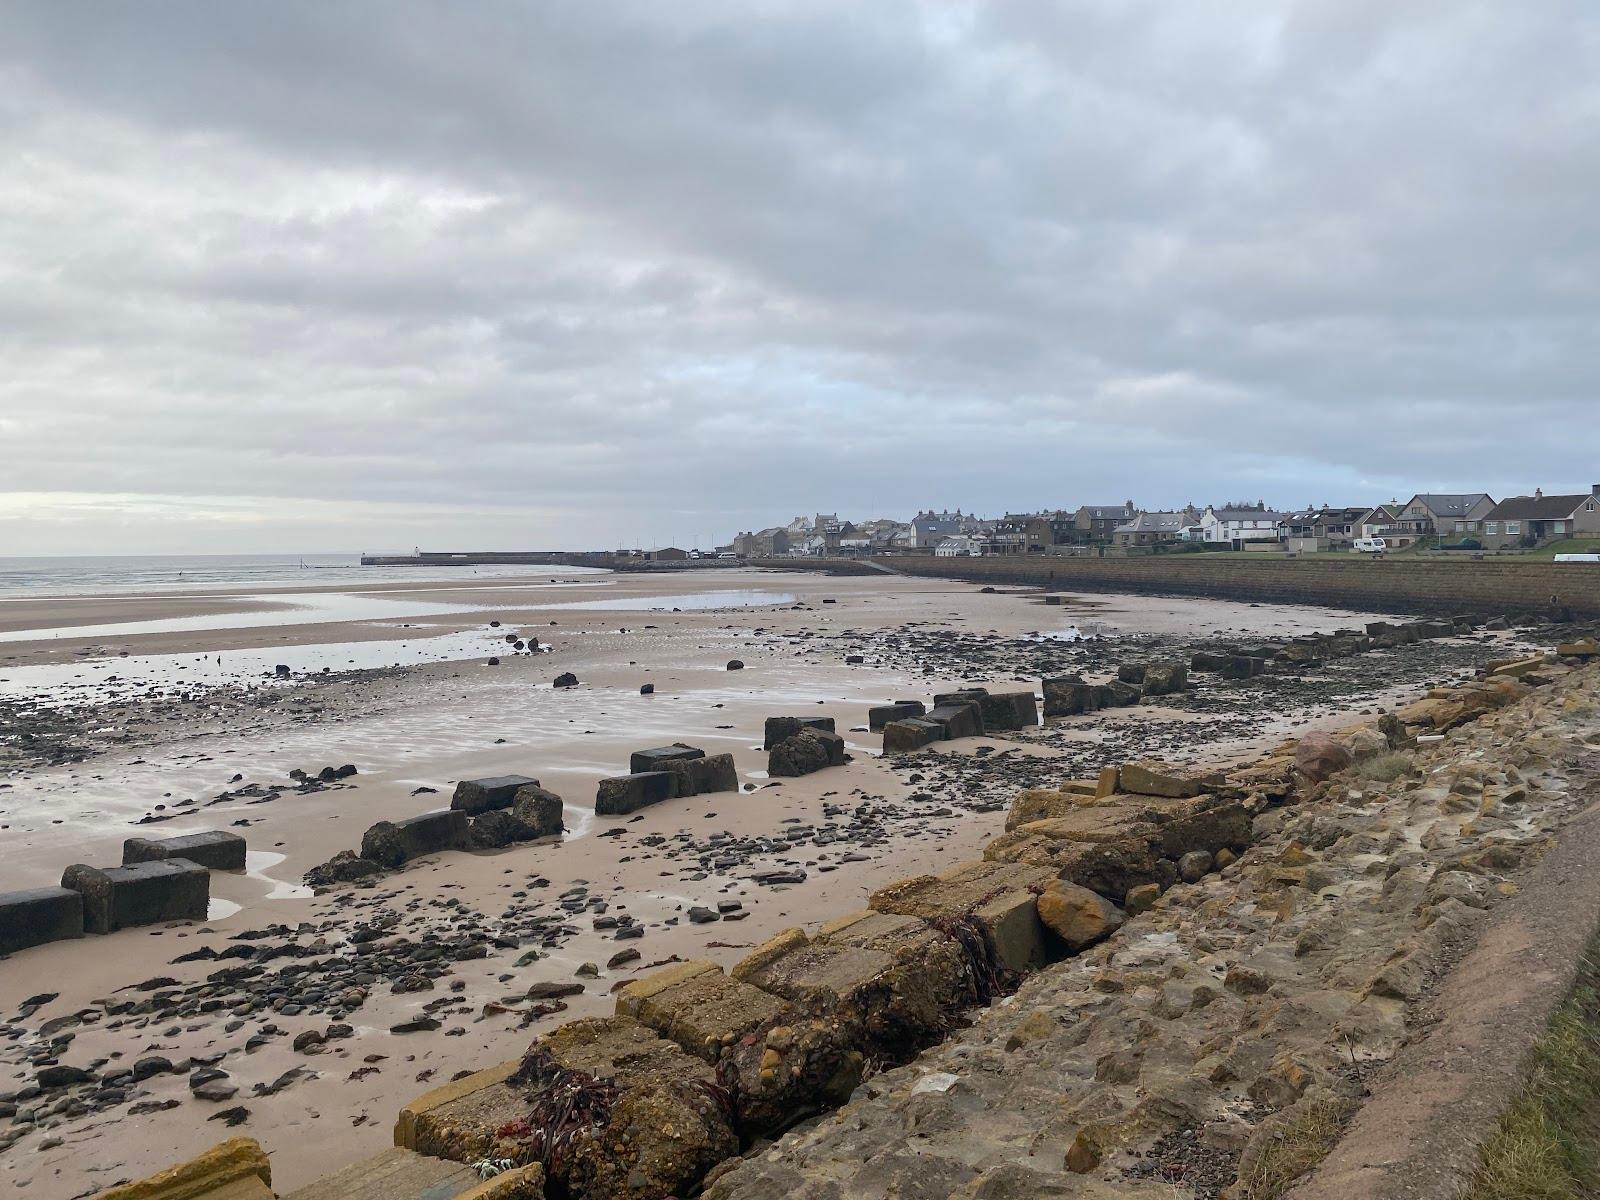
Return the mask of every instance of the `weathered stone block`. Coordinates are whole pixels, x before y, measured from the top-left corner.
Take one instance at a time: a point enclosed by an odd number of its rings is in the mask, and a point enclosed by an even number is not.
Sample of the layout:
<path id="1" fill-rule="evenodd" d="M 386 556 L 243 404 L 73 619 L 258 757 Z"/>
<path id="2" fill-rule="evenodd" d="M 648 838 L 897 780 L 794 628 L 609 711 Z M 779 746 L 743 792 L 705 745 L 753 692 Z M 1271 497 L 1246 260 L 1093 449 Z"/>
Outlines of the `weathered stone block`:
<path id="1" fill-rule="evenodd" d="M 887 722 L 883 728 L 883 750 L 885 754 L 912 752 L 935 742 L 945 740 L 945 727 L 939 723 L 920 716 Z"/>
<path id="2" fill-rule="evenodd" d="M 519 790 L 526 786 L 539 786 L 539 781 L 519 774 L 459 781 L 452 796 L 451 808 L 471 815 L 492 810 L 510 808 Z"/>
<path id="3" fill-rule="evenodd" d="M 1004 828 L 1009 831 L 1029 823 L 1065 815 L 1077 809 L 1093 803 L 1094 796 L 1063 790 L 1037 788 L 1025 789 L 1017 794 L 1010 806 Z"/>
<path id="4" fill-rule="evenodd" d="M 185 859 L 169 859 L 101 869 L 79 864 L 68 866 L 62 877 L 62 887 L 82 893 L 85 932 L 101 934 L 124 928 L 178 920 L 205 920 L 209 899 L 209 870 Z"/>
<path id="5" fill-rule="evenodd" d="M 1122 792 L 1170 798 L 1184 798 L 1197 796 L 1225 785 L 1225 776 L 1216 771 L 1169 767 L 1160 763 L 1147 761 L 1122 764 L 1120 770 L 1120 784 Z"/>
<path id="6" fill-rule="evenodd" d="M 183 858 L 214 870 L 244 870 L 246 862 L 246 841 L 242 836 L 224 831 L 211 831 L 165 839 L 129 838 L 123 844 L 122 865 L 173 858 Z"/>
<path id="7" fill-rule="evenodd" d="M 1137 705 L 1141 702 L 1143 693 L 1140 687 L 1117 680 L 1112 680 L 1105 684 L 1097 686 L 1099 708 L 1125 707 Z"/>
<path id="8" fill-rule="evenodd" d="M 468 813 L 453 808 L 427 812 L 392 822 L 377 822 L 363 834 L 360 856 L 392 869 L 414 858 L 448 849 L 466 849 L 470 844 L 470 827 Z"/>
<path id="9" fill-rule="evenodd" d="M 1049 870 L 1031 866 L 979 860 L 961 865 L 937 876 L 920 876 L 890 885 L 870 895 L 869 902 L 873 910 L 934 920 L 955 917 L 975 917 L 988 934 L 1000 965 L 1018 973 L 1035 969 L 1046 961 L 1045 942 L 1036 909 L 1034 888 L 1042 887 L 1055 876 Z"/>
<path id="10" fill-rule="evenodd" d="M 922 717 L 926 712 L 926 705 L 920 701 L 897 701 L 889 704 L 871 707 L 868 711 L 868 724 L 871 731 L 881 731 L 885 725 L 891 722 L 911 717 Z"/>
<path id="11" fill-rule="evenodd" d="M 780 743 L 808 729 L 830 733 L 835 733 L 835 719 L 830 717 L 775 716 L 766 718 L 764 728 L 764 738 L 763 749 L 770 750 Z"/>
<path id="12" fill-rule="evenodd" d="M 945 739 L 950 740 L 966 737 L 983 736 L 986 732 L 981 711 L 977 703 L 970 701 L 960 701 L 955 703 L 936 705 L 925 718 L 943 727 Z"/>
<path id="13" fill-rule="evenodd" d="M 737 771 L 732 755 L 725 754 L 688 759 L 669 760 L 661 763 L 661 769 L 678 777 L 678 796 L 683 797 L 709 793 L 737 791 L 739 786 Z"/>
<path id="14" fill-rule="evenodd" d="M 268 1157 L 255 1140 L 241 1137 L 220 1143 L 194 1158 L 137 1181 L 117 1186 L 99 1194 L 98 1200 L 255 1200 L 272 1200 L 271 1171 Z"/>
<path id="15" fill-rule="evenodd" d="M 0 893 L 0 955 L 10 954 L 19 950 L 60 940 L 79 938 L 84 935 L 84 898 L 80 891 L 62 887 L 44 887 Z"/>
<path id="16" fill-rule="evenodd" d="M 676 743 L 671 745 L 633 752 L 630 757 L 629 772 L 634 774 L 663 770 L 666 763 L 704 758 L 704 750 L 682 743 Z"/>
<path id="17" fill-rule="evenodd" d="M 654 804 L 678 797 L 678 776 L 668 771 L 633 773 L 599 781 L 594 812 L 599 816 L 624 815 Z"/>
<path id="18" fill-rule="evenodd" d="M 707 1062 L 715 1064 L 726 1047 L 796 1016 L 793 1009 L 784 1001 L 748 983 L 726 976 L 720 967 L 707 960 L 696 960 L 664 968 L 629 983 L 616 996 L 616 1015 L 637 1020 Z"/>
<path id="19" fill-rule="evenodd" d="M 500 1157 L 524 1164 L 540 1158 L 545 1137 L 562 1132 L 563 1152 L 552 1165 L 550 1183 L 557 1194 L 654 1200 L 687 1194 L 708 1169 L 739 1150 L 712 1067 L 627 1017 L 573 1021 L 536 1040 L 521 1063 L 504 1064 L 424 1095 L 403 1110 L 394 1136 L 397 1144 L 460 1163 Z M 608 1085 L 611 1095 L 596 1117 L 560 1131 L 539 1127 L 539 1118 L 559 1108 L 558 1095 L 578 1087 L 593 1090 L 595 1084 Z"/>
<path id="20" fill-rule="evenodd" d="M 755 950 L 732 970 L 734 977 L 785 999 L 810 1018 L 835 1022 L 849 1043 L 875 1057 L 899 1062 L 942 1036 L 950 1028 L 956 1012 L 975 999 L 970 968 L 954 940 L 911 921 L 909 935 L 929 940 L 894 942 L 892 938 L 855 938 L 833 934 L 811 940 L 798 930 L 786 931 Z M 936 954 L 932 938 L 944 939 Z"/>

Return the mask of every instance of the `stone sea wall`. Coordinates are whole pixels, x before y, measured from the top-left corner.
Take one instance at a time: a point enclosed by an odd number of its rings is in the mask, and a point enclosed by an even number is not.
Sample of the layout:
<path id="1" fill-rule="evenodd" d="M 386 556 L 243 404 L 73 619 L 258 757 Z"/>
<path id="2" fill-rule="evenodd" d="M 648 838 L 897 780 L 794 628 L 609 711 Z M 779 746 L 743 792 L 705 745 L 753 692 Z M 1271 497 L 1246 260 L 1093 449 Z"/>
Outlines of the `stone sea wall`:
<path id="1" fill-rule="evenodd" d="M 525 1057 L 417 1099 L 400 1114 L 397 1144 L 439 1158 L 537 1163 L 574 1196 L 664 1198 L 701 1185 L 717 1200 L 788 1196 L 959 1198 L 1060 1195 L 1171 1197 L 1176 1183 L 1197 1199 L 1260 1194 L 1233 1184 L 1269 1167 L 1283 1126 L 1311 1106 L 1353 1110 L 1366 1076 L 1407 1041 L 1410 1008 L 1487 911 L 1517 889 L 1510 877 L 1540 856 L 1577 804 L 1571 754 L 1600 740 L 1594 645 L 1569 656 L 1525 659 L 1337 732 L 1285 743 L 1253 765 L 1220 773 L 1132 763 L 1018 799 L 1008 828 L 977 861 L 879 888 L 866 910 L 773 937 L 727 973 L 711 962 L 677 963 L 625 985 L 613 1017 L 572 1022 L 535 1041 Z M 835 1114 L 744 1158 L 739 1150 L 832 1108 Z"/>
<path id="2" fill-rule="evenodd" d="M 1250 601 L 1304 603 L 1365 610 L 1429 613 L 1540 614 L 1563 609 L 1580 618 L 1600 616 L 1600 567 L 1595 564 L 1530 562 L 1512 560 L 1442 561 L 1414 558 L 1373 559 L 1348 555 L 1289 559 L 1244 554 L 1210 553 L 1124 558 L 1034 556 L 967 559 L 908 556 L 875 560 L 896 572 L 985 583 L 1052 587 L 1066 590 L 1158 593 Z M 870 568 L 856 560 L 759 559 L 756 565 L 795 569 L 835 569 L 855 574 Z"/>

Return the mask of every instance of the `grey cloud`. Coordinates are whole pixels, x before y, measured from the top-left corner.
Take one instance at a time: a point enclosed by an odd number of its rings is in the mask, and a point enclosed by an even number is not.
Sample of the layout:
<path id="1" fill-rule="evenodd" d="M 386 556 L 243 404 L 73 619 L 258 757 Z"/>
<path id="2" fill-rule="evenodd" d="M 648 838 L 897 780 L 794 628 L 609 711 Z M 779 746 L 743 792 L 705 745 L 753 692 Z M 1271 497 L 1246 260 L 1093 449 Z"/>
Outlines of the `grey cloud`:
<path id="1" fill-rule="evenodd" d="M 1258 493 L 1277 503 L 1369 501 L 1424 487 L 1507 490 L 1591 483 L 1600 230 L 1594 126 L 1600 18 L 1578 3 L 1308 0 L 1277 6 L 1113 0 L 1063 4 L 452 4 L 100 5 L 25 0 L 8 8 L 0 87 L 0 436 L 5 492 L 92 492 L 334 503 L 380 533 L 401 507 L 441 537 L 516 532 L 548 545 L 610 544 L 658 518 L 720 535 L 817 507 L 870 515 L 944 502 L 994 511 L 1128 496 L 1153 505 Z M 351 526 L 306 519 L 304 549 L 336 544 Z"/>

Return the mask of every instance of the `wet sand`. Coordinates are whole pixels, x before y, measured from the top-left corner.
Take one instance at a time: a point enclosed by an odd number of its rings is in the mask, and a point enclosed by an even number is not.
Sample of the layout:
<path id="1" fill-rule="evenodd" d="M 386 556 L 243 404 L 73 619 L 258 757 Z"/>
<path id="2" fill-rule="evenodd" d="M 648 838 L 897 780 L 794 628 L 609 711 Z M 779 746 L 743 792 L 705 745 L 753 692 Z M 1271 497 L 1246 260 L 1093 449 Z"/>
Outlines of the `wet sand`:
<path id="1" fill-rule="evenodd" d="M 774 931 L 842 914 L 890 879 L 945 868 L 969 855 L 1003 823 L 1003 811 L 971 812 L 930 801 L 910 775 L 875 756 L 878 738 L 860 731 L 868 704 L 996 678 L 930 678 L 883 664 L 846 665 L 830 638 L 916 628 L 1016 637 L 1096 620 L 1125 634 L 1278 636 L 1357 624 L 1361 615 L 1316 609 L 1105 595 L 1067 608 L 939 580 L 722 570 L 569 582 L 392 585 L 373 592 L 402 605 L 458 608 L 284 627 L 270 623 L 300 592 L 229 596 L 239 626 L 4 643 L 0 679 L 31 666 L 65 663 L 85 673 L 148 656 L 236 653 L 251 647 L 312 646 L 335 669 L 354 643 L 471 635 L 462 655 L 323 690 L 312 710 L 286 724 L 203 721 L 84 761 L 10 776 L 0 794 L 0 876 L 6 889 L 54 883 L 69 862 L 116 863 L 123 838 L 230 829 L 246 836 L 253 855 L 249 874 L 212 873 L 213 919 L 207 925 L 137 930 L 26 951 L 0 964 L 0 1020 L 41 991 L 60 994 L 21 1024 L 30 1028 L 154 976 L 199 982 L 218 969 L 216 961 L 170 962 L 202 945 L 223 951 L 242 933 L 279 924 L 313 942 L 378 911 L 400 915 L 399 932 L 446 941 L 463 910 L 491 924 L 579 885 L 646 923 L 640 960 L 612 972 L 602 966 L 623 945 L 580 912 L 558 950 L 519 968 L 520 948 L 453 965 L 449 981 L 462 984 L 437 1031 L 396 1036 L 388 1030 L 441 1000 L 441 991 L 394 995 L 381 980 L 355 1016 L 354 1034 L 313 1055 L 292 1051 L 291 1038 L 327 1019 L 255 1013 L 230 1031 L 227 1011 L 184 1023 L 79 1026 L 63 1060 L 80 1065 L 157 1053 L 173 1060 L 222 1052 L 239 1097 L 219 1106 L 191 1100 L 183 1075 L 157 1076 L 140 1087 L 177 1106 L 131 1119 L 123 1108 L 77 1118 L 25 1139 L 0 1158 L 0 1180 L 42 1196 L 82 1196 L 204 1148 L 228 1132 L 207 1117 L 236 1103 L 250 1109 L 242 1128 L 272 1152 L 276 1187 L 289 1191 L 330 1168 L 386 1147 L 396 1108 L 424 1087 L 519 1054 L 535 1032 L 569 1016 L 609 1012 L 613 986 L 663 960 L 706 956 L 729 965 Z M 506 773 L 530 774 L 566 799 L 567 837 L 495 852 L 443 854 L 377 880 L 376 886 L 309 897 L 298 884 L 305 869 L 358 842 L 368 824 L 446 805 L 456 779 Z M 675 800 L 626 819 L 595 820 L 591 807 L 597 779 L 626 771 L 629 751 L 679 740 L 733 756 L 749 791 Z M 691 855 L 670 856 L 677 836 L 781 837 L 787 821 L 820 826 L 864 802 L 904 813 L 892 839 L 843 862 L 851 844 L 804 842 L 738 869 L 706 873 Z M 777 713 L 834 716 L 855 761 L 801 780 L 765 780 L 761 721 Z M 58 610 L 55 627 L 216 616 L 216 595 L 114 603 Z M 1055 748 L 993 738 L 964 742 L 943 753 L 972 761 L 981 746 L 1010 751 L 990 790 L 1000 805 L 1030 773 L 1041 783 L 1062 775 Z M 289 771 L 350 762 L 360 770 L 348 787 L 200 807 L 236 782 L 286 787 Z M 541 981 L 570 982 L 586 961 L 603 967 L 562 1014 L 522 1027 L 517 1012 L 489 1011 Z M 1287 712 L 1210 753 L 1262 747 L 1306 715 Z M 508 632 L 538 634 L 551 651 L 485 664 Z M 739 899 L 748 919 L 690 926 L 684 911 Z M 695 595 L 747 591 L 781 605 L 691 609 Z M 36 628 L 42 612 L 30 603 L 0 606 L 0 631 Z M 749 880 L 756 866 L 804 869 L 805 882 L 772 888 Z M 0 1091 L 20 1086 L 32 1073 L 11 1049 L 0 1053 Z M 661 612 L 554 606 L 665 598 Z M 310 1072 L 269 1097 L 250 1094 L 296 1066 Z M 240 1047 L 266 1023 L 284 1032 L 248 1054 Z M 556 691 L 549 681 L 564 670 L 578 674 L 581 687 Z M 1092 721 L 1070 735 L 1095 744 Z M 177 811 L 183 815 L 142 827 L 136 821 Z"/>

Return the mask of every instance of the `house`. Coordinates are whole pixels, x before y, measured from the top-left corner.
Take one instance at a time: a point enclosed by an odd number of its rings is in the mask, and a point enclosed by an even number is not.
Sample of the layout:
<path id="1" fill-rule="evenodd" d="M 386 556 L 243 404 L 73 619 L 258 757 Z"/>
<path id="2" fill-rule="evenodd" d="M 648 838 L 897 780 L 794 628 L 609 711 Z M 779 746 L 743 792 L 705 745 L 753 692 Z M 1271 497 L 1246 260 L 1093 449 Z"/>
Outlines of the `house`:
<path id="1" fill-rule="evenodd" d="M 690 555 L 687 551 L 674 547 L 668 547 L 644 552 L 643 557 L 646 561 L 681 561 L 689 559 Z"/>
<path id="2" fill-rule="evenodd" d="M 1284 535 L 1291 540 L 1313 540 L 1332 549 L 1347 549 L 1361 534 L 1358 529 L 1365 517 L 1374 510 L 1364 506 L 1334 508 L 1325 504 L 1317 508 L 1308 508 L 1286 515 L 1284 522 Z"/>
<path id="3" fill-rule="evenodd" d="M 741 558 L 787 557 L 790 553 L 791 546 L 789 534 L 785 528 L 775 527 L 762 530 L 758 533 L 741 533 L 734 540 L 734 552 Z"/>
<path id="4" fill-rule="evenodd" d="M 1277 542 L 1280 538 L 1279 524 L 1284 520 L 1284 514 L 1267 509 L 1263 501 L 1253 507 L 1241 506 L 1219 507 L 1208 505 L 1200 519 L 1203 540 L 1209 544 L 1226 544 L 1238 548 L 1245 542 Z"/>
<path id="5" fill-rule="evenodd" d="M 915 549 L 925 550 L 937 548 L 946 538 L 967 532 L 972 519 L 958 510 L 953 513 L 946 511 L 937 513 L 930 510 L 916 514 L 911 523 L 913 532 L 913 545 Z"/>
<path id="6" fill-rule="evenodd" d="M 1396 535 L 1408 534 L 1415 538 L 1434 536 L 1457 538 L 1477 533 L 1483 521 L 1496 504 L 1493 498 L 1484 493 L 1463 494 L 1418 494 L 1400 508 L 1395 525 Z"/>
<path id="7" fill-rule="evenodd" d="M 1026 514 L 1009 514 L 998 521 L 980 523 L 985 527 L 990 553 L 996 554 L 1019 555 L 1042 553 L 1054 542 L 1050 521 L 1045 517 Z"/>
<path id="8" fill-rule="evenodd" d="M 1088 505 L 1079 507 L 1074 514 L 1072 540 L 1076 542 L 1110 542 L 1117 526 L 1128 523 L 1136 517 L 1138 511 L 1130 499 L 1121 505 Z"/>
<path id="9" fill-rule="evenodd" d="M 1389 550 L 1402 549 L 1414 543 L 1417 539 L 1416 533 L 1399 526 L 1401 505 L 1396 501 L 1377 506 L 1367 512 L 1357 523 L 1357 538 L 1362 539 L 1383 538 Z"/>
<path id="10" fill-rule="evenodd" d="M 987 555 L 989 548 L 989 543 L 985 538 L 971 535 L 957 534 L 942 539 L 933 551 L 936 557 L 974 557 Z"/>
<path id="11" fill-rule="evenodd" d="M 1521 546 L 1533 547 L 1547 541 L 1592 535 L 1600 539 L 1600 484 L 1594 484 L 1588 494 L 1545 495 L 1540 488 L 1531 496 L 1509 497 L 1490 510 L 1481 522 L 1481 533 L 1474 534 L 1486 548 L 1499 549 Z"/>
<path id="12" fill-rule="evenodd" d="M 1121 546 L 1158 544 L 1182 540 L 1184 529 L 1199 521 L 1199 515 L 1194 509 L 1190 508 L 1182 511 L 1164 512 L 1141 512 L 1133 520 L 1117 526 L 1113 531 L 1113 541 Z"/>

